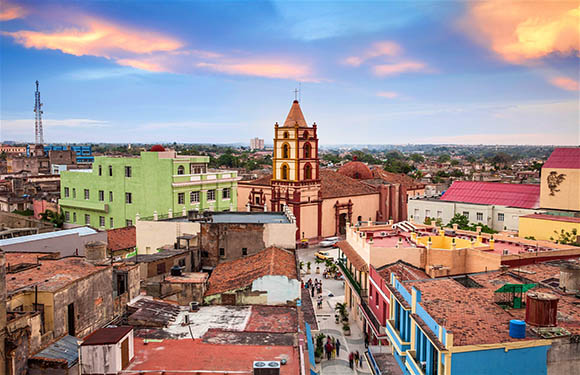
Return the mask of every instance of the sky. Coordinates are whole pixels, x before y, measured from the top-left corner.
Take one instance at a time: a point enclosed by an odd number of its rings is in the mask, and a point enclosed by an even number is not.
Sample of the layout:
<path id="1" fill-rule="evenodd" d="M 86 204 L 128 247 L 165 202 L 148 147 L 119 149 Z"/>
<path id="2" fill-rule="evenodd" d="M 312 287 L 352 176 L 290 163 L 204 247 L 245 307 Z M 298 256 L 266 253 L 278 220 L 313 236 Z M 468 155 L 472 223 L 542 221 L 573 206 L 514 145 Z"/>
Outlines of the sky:
<path id="1" fill-rule="evenodd" d="M 45 142 L 177 143 L 248 143 L 251 137 L 265 138 L 267 144 L 272 142 L 274 122 L 283 122 L 295 97 L 294 90 L 300 87 L 300 103 L 308 123 L 317 122 L 320 144 L 416 144 L 423 143 L 580 145 L 580 6 L 578 1 L 527 0 L 451 1 L 234 1 L 142 0 L 28 1 L 2 0 L 0 11 L 0 139 L 24 142 L 34 141 L 34 81 L 40 80 Z"/>

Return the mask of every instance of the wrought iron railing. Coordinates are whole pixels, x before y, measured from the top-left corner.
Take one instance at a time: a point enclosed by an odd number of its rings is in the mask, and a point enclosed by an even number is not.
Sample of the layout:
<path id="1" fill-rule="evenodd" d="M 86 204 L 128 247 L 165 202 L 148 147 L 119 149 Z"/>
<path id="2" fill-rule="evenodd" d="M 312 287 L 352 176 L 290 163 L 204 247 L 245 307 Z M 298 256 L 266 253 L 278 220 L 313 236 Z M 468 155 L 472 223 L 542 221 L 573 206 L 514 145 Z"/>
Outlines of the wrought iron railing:
<path id="1" fill-rule="evenodd" d="M 341 259 L 340 259 L 335 263 L 337 263 L 343 274 L 348 280 L 350 285 L 354 288 L 358 295 L 362 298 L 362 290 L 360 284 L 356 280 L 346 265 L 346 264 L 345 260 Z"/>

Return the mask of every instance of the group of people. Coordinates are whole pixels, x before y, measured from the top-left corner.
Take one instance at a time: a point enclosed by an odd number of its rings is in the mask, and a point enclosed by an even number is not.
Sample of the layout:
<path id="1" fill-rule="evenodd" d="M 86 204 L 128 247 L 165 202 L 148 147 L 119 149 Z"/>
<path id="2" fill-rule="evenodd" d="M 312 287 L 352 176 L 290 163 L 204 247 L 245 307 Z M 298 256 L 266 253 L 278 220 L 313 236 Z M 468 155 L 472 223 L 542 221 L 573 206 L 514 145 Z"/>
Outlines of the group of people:
<path id="1" fill-rule="evenodd" d="M 311 278 L 303 285 L 306 289 L 310 290 L 311 296 L 314 297 L 315 293 L 315 291 L 318 295 L 322 294 L 322 282 L 315 278 L 313 282 Z"/>
<path id="2" fill-rule="evenodd" d="M 327 341 L 324 347 L 325 353 L 328 360 L 338 357 L 340 354 L 340 349 L 341 345 L 339 340 L 334 338 L 329 335 L 328 337 L 327 335 Z"/>
<path id="3" fill-rule="evenodd" d="M 360 366 L 362 369 L 363 365 L 362 362 L 362 357 L 357 350 L 354 352 L 350 352 L 349 355 L 349 365 L 351 369 L 353 369 Z"/>

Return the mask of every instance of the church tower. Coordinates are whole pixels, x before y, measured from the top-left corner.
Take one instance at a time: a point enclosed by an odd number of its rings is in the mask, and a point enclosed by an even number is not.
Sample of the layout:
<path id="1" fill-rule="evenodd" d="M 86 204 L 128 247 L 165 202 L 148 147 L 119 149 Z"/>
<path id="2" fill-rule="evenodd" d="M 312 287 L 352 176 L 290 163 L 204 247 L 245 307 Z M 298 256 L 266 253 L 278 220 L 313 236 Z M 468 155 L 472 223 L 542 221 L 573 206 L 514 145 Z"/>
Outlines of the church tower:
<path id="1" fill-rule="evenodd" d="M 283 125 L 275 124 L 274 142 L 272 187 L 271 210 L 280 212 L 285 204 L 290 207 L 296 218 L 298 229 L 296 239 L 321 237 L 321 222 L 322 200 L 320 194 L 320 183 L 318 149 L 317 126 L 315 122 L 311 127 L 306 122 L 298 101 L 294 100 L 289 113 Z"/>

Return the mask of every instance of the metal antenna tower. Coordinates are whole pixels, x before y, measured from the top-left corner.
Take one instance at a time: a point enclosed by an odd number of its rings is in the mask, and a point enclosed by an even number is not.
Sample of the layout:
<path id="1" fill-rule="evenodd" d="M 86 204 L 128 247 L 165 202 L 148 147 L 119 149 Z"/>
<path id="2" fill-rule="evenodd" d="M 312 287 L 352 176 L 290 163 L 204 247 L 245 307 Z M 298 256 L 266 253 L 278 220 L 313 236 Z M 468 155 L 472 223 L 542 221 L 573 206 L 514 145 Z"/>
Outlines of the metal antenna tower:
<path id="1" fill-rule="evenodd" d="M 40 100 L 39 83 L 37 79 L 36 83 L 35 100 L 35 105 L 34 109 L 35 115 L 35 144 L 43 144 L 44 142 L 43 138 L 42 115 L 43 114 L 42 107 L 43 105 Z"/>

